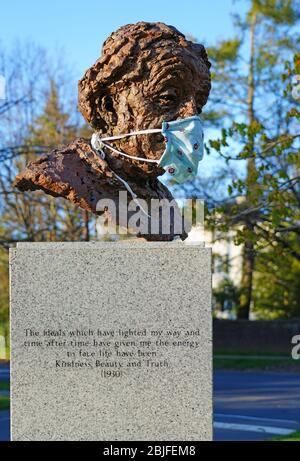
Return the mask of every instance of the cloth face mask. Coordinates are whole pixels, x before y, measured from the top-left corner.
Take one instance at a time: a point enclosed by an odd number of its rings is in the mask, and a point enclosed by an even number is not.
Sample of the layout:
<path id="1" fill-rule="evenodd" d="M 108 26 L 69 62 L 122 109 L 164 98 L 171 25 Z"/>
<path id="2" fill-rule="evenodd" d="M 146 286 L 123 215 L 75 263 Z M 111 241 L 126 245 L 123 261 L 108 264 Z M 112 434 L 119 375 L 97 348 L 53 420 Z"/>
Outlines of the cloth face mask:
<path id="1" fill-rule="evenodd" d="M 145 162 L 158 164 L 174 178 L 179 183 L 194 179 L 197 174 L 199 161 L 203 159 L 203 131 L 201 118 L 198 116 L 193 116 L 187 118 L 169 122 L 163 122 L 162 129 L 150 129 L 133 132 L 117 136 L 100 138 L 98 134 L 94 133 L 92 137 L 91 144 L 94 149 L 100 152 L 101 157 L 104 158 L 105 154 L 102 147 L 108 148 L 114 152 L 125 157 Z M 132 136 L 150 133 L 160 133 L 165 137 L 166 148 L 160 160 L 154 160 L 131 156 L 111 146 L 108 142 Z"/>

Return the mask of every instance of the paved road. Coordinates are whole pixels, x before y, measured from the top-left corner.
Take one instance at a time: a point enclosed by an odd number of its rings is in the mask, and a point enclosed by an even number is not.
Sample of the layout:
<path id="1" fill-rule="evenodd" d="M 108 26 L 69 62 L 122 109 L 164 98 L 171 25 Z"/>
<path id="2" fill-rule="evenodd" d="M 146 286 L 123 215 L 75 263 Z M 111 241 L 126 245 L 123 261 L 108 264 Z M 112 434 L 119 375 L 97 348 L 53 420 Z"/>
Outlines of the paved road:
<path id="1" fill-rule="evenodd" d="M 277 435 L 284 435 L 291 431 L 300 430 L 300 374 L 259 372 L 236 372 L 220 371 L 215 373 L 214 384 L 214 422 L 215 429 L 214 440 L 264 440 Z"/>
<path id="2" fill-rule="evenodd" d="M 0 411 L 0 441 L 9 441 L 10 439 L 10 432 L 9 421 L 10 417 L 8 409 L 6 412 L 6 410 L 4 411 Z"/>
<path id="3" fill-rule="evenodd" d="M 5 441 L 10 440 L 10 425 L 9 423 L 10 417 L 8 409 L 7 411 L 0 411 L 0 441 Z M 1 363 L 0 366 L 0 381 L 4 381 L 8 382 L 10 374 L 9 370 L 9 366 L 5 365 Z M 6 390 L 5 392 L 2 392 L 2 396 L 7 394 Z"/>
<path id="4" fill-rule="evenodd" d="M 10 374 L 9 367 L 8 365 L 4 364 L 0 364 L 0 381 L 9 381 Z"/>
<path id="5" fill-rule="evenodd" d="M 239 372 L 217 371 L 214 377 L 214 440 L 265 440 L 275 435 L 286 434 L 300 428 L 300 374 L 256 372 Z M 0 416 L 0 440 L 9 440 L 9 411 L 1 411 Z M 7 367 L 0 366 L 0 380 L 9 380 L 9 371 Z"/>

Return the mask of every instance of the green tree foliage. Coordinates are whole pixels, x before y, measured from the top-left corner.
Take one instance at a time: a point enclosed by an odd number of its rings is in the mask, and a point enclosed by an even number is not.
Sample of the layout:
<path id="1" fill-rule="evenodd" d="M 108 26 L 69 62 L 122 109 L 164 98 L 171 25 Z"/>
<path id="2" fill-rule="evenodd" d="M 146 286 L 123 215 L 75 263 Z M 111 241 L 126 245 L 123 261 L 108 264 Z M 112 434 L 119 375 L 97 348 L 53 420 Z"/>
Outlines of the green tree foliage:
<path id="1" fill-rule="evenodd" d="M 269 319 L 282 318 L 300 318 L 300 307 L 299 303 L 300 295 L 300 262 L 289 254 L 285 252 L 279 255 L 273 251 L 267 251 L 257 255 L 256 262 L 256 270 L 254 280 L 254 292 L 253 290 L 254 306 L 253 311 L 257 318 Z"/>
<path id="2" fill-rule="evenodd" d="M 251 305 L 253 301 L 253 277 L 255 273 L 255 262 L 259 254 L 260 268 L 263 258 L 277 257 L 280 265 L 284 260 L 283 256 L 296 261 L 295 266 L 300 260 L 300 196 L 299 181 L 300 155 L 299 102 L 292 97 L 292 77 L 300 74 L 300 56 L 297 52 L 300 44 L 300 34 L 296 27 L 300 17 L 300 3 L 292 0 L 253 0 L 249 2 L 249 10 L 245 19 L 235 18 L 239 32 L 234 39 L 220 42 L 218 46 L 209 48 L 209 55 L 213 65 L 213 89 L 207 118 L 222 127 L 222 137 L 209 142 L 207 149 L 208 154 L 215 152 L 223 160 L 231 175 L 227 177 L 228 195 L 220 206 L 213 196 L 209 197 L 211 205 L 208 223 L 225 231 L 233 226 L 237 228 L 236 243 L 243 245 L 243 268 L 241 294 L 239 303 L 238 316 L 242 318 L 248 318 Z M 242 164 L 244 168 L 236 168 Z"/>
<path id="3" fill-rule="evenodd" d="M 57 83 L 51 78 L 48 93 L 47 91 L 45 105 L 42 114 L 35 119 L 33 124 L 29 128 L 30 135 L 29 140 L 33 145 L 44 145 L 50 148 L 54 148 L 60 144 L 64 144 L 73 139 L 77 135 L 78 127 L 70 123 L 70 115 L 65 113 L 60 101 Z"/>
<path id="4" fill-rule="evenodd" d="M 224 279 L 218 286 L 214 291 L 213 295 L 214 295 L 214 304 L 215 311 L 224 312 L 228 311 L 230 314 L 235 313 L 239 303 L 239 299 L 240 295 L 239 290 L 229 277 Z"/>

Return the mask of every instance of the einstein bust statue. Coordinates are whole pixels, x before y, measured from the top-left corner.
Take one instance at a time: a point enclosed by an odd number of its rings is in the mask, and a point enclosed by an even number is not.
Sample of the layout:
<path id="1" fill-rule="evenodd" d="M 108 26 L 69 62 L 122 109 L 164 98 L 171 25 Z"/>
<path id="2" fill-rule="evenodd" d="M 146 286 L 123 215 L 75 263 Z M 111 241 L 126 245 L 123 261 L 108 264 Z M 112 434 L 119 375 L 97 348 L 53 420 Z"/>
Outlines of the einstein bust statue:
<path id="1" fill-rule="evenodd" d="M 180 183 L 191 180 L 197 173 L 198 163 L 203 157 L 203 137 L 202 124 L 199 115 L 207 101 L 210 90 L 210 66 L 204 46 L 190 41 L 174 27 L 160 23 L 139 22 L 122 27 L 108 37 L 103 46 L 101 57 L 85 73 L 78 85 L 79 110 L 94 132 L 91 140 L 80 138 L 65 146 L 61 146 L 28 165 L 16 178 L 14 184 L 20 191 L 39 190 L 56 197 L 64 197 L 82 208 L 100 216 L 108 210 L 99 207 L 99 201 L 109 199 L 119 206 L 120 191 L 126 191 L 128 202 L 133 200 L 151 222 L 147 206 L 154 199 L 173 200 L 172 194 L 157 178 L 166 172 L 175 181 Z M 144 237 L 149 240 L 172 240 L 178 236 L 171 225 L 170 232 L 145 233 Z M 126 225 L 118 214 L 115 218 L 119 225 Z M 186 231 L 179 234 L 182 239 L 186 238 Z"/>

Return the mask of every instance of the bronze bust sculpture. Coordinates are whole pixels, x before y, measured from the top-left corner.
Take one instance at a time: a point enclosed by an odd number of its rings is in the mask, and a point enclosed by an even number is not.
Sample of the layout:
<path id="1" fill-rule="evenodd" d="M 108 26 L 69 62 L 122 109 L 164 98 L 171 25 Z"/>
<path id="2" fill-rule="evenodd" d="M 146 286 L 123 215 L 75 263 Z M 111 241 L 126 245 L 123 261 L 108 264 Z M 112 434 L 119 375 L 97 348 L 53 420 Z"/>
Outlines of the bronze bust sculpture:
<path id="1" fill-rule="evenodd" d="M 161 127 L 163 121 L 177 120 L 199 114 L 207 101 L 210 90 L 210 65 L 203 45 L 193 43 L 173 27 L 160 23 L 141 22 L 124 26 L 112 34 L 104 43 L 101 56 L 91 68 L 86 71 L 78 86 L 79 109 L 86 120 L 94 130 L 104 136 L 112 136 L 139 130 Z M 29 164 L 26 169 L 17 176 L 14 184 L 20 191 L 33 190 L 42 190 L 46 193 L 56 197 L 64 197 L 84 209 L 100 215 L 96 208 L 98 200 L 110 197 L 117 205 L 119 198 L 119 191 L 125 189 L 123 183 L 118 177 L 125 181 L 138 197 L 149 203 L 154 198 L 172 200 L 171 192 L 156 178 L 164 173 L 163 169 L 154 163 L 143 162 L 128 158 L 122 158 L 108 149 L 103 160 L 91 146 L 90 140 L 79 138 L 68 145 L 57 149 Z M 164 139 L 161 133 L 126 138 L 114 141 L 114 146 L 132 156 L 156 160 L 160 158 L 164 150 Z M 167 235 L 143 235 L 149 240 L 172 240 L 176 234 L 172 231 Z M 181 233 L 181 239 L 185 238 L 187 234 Z"/>

